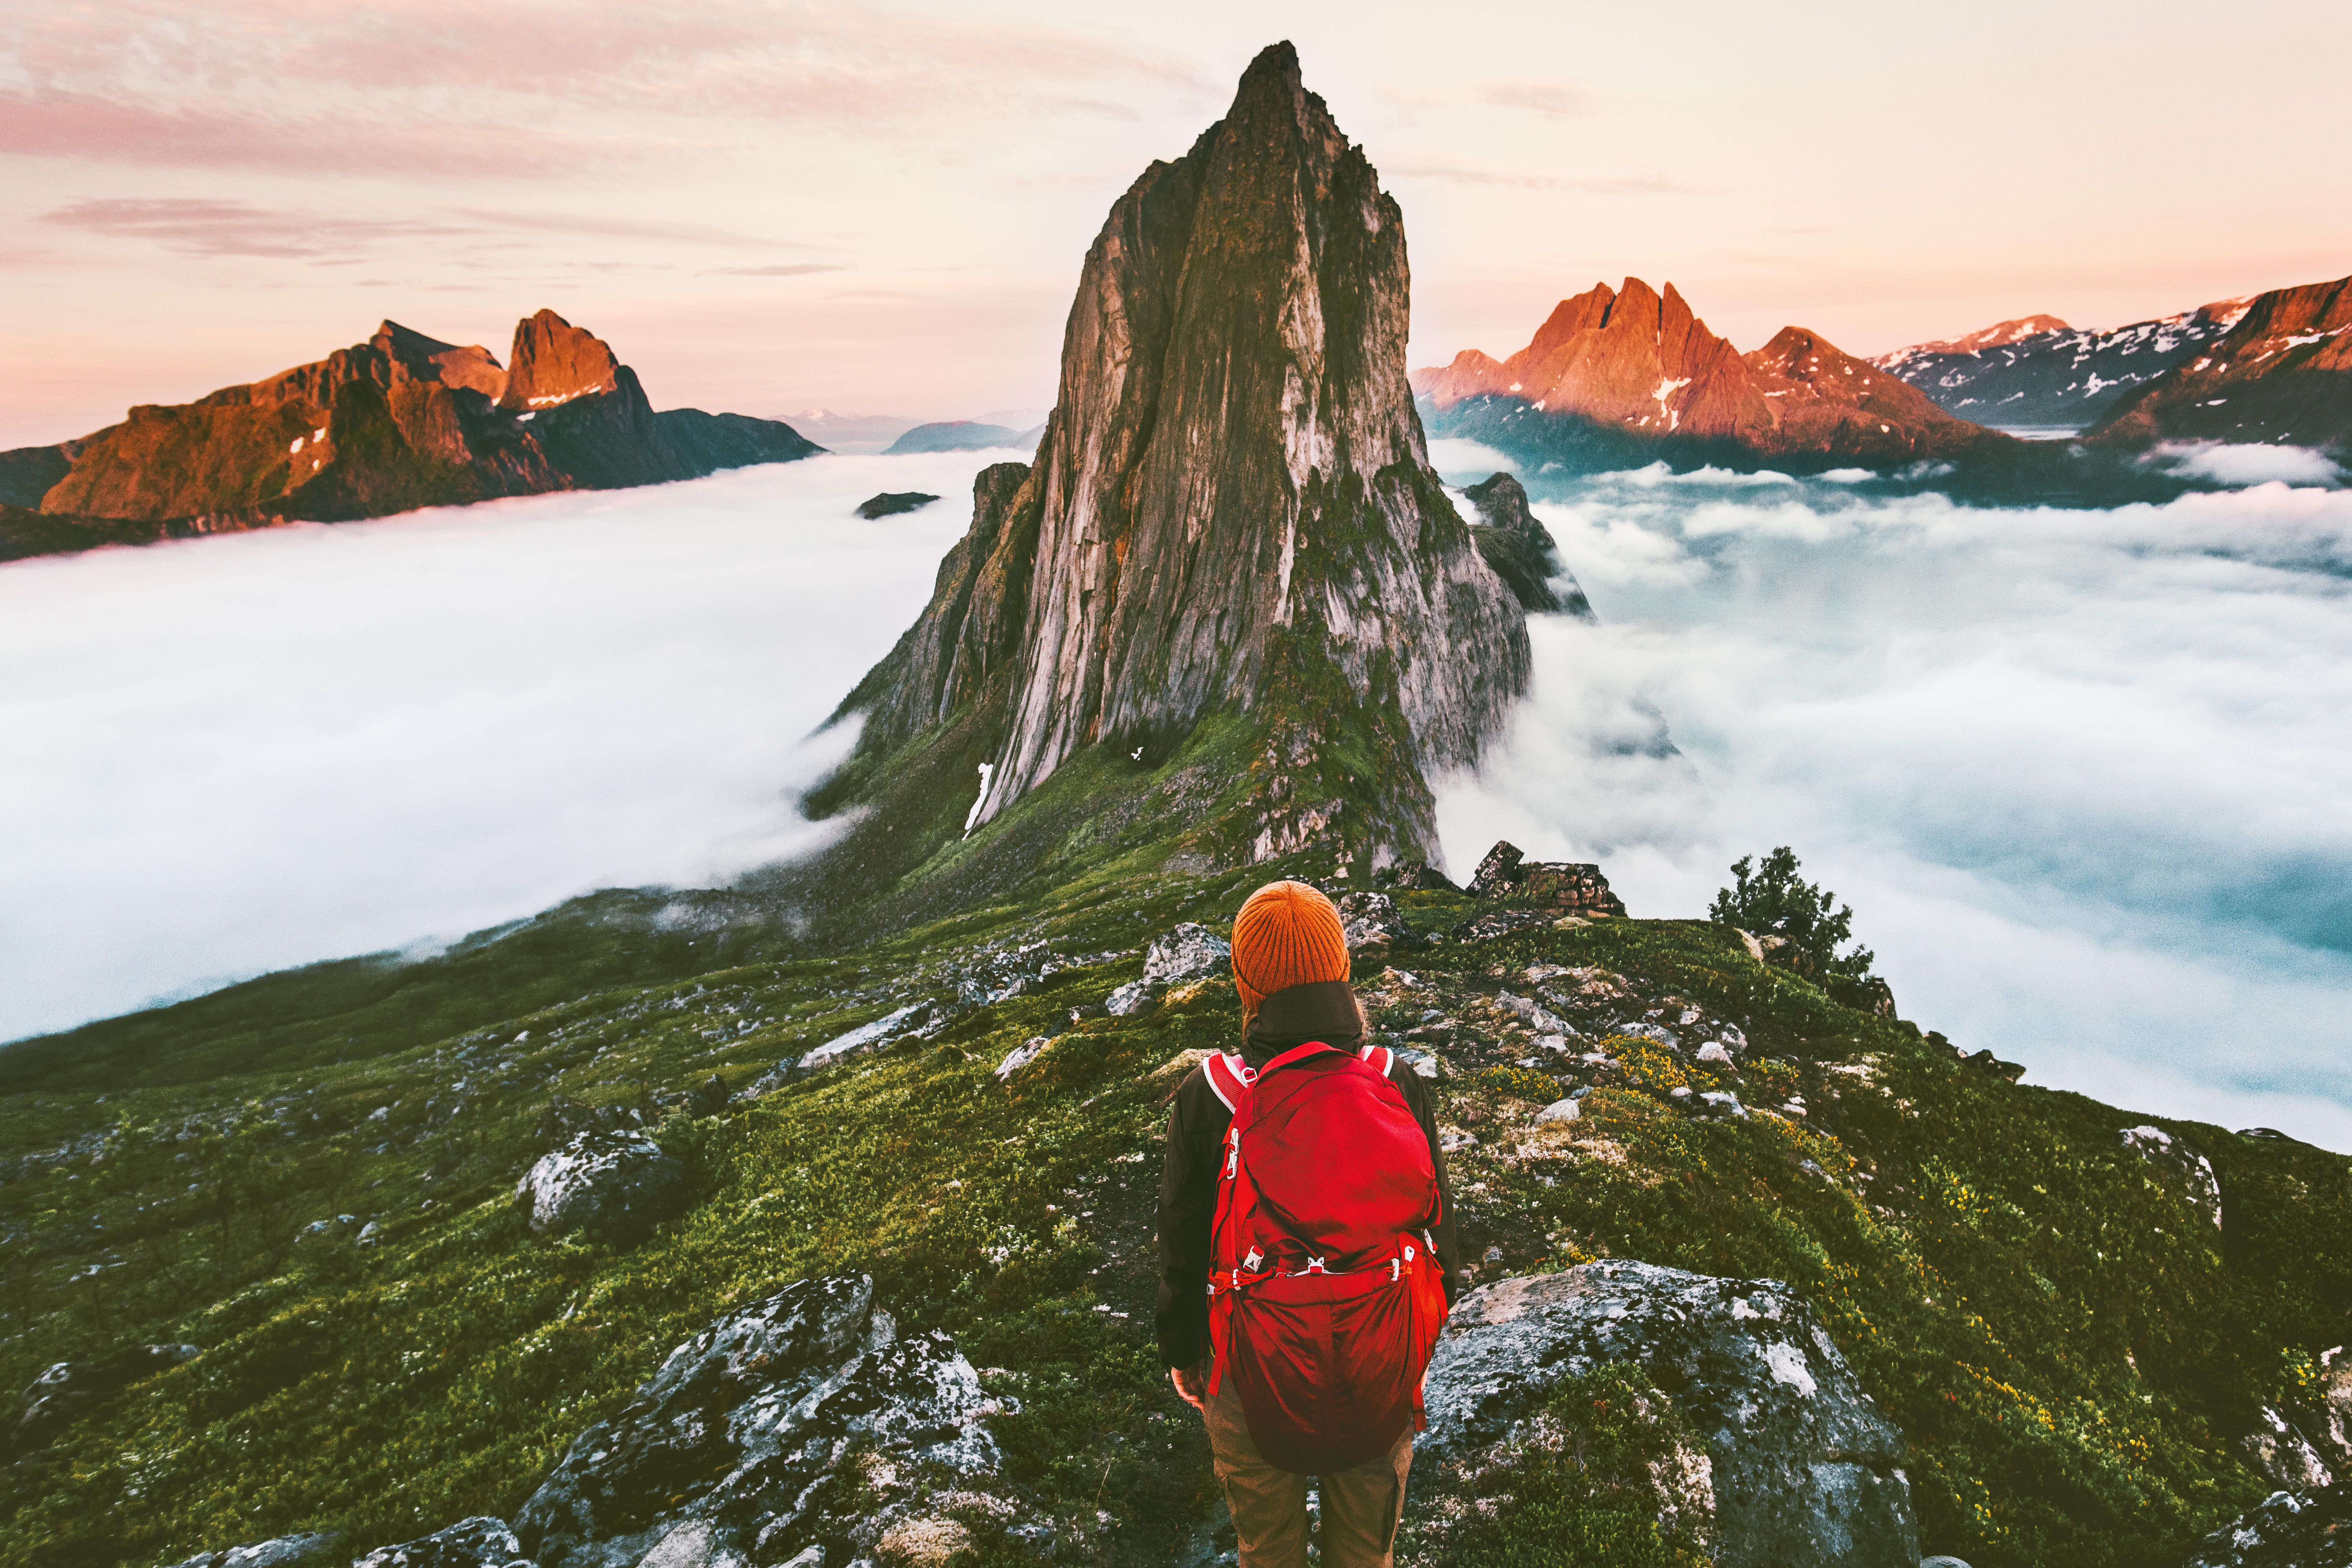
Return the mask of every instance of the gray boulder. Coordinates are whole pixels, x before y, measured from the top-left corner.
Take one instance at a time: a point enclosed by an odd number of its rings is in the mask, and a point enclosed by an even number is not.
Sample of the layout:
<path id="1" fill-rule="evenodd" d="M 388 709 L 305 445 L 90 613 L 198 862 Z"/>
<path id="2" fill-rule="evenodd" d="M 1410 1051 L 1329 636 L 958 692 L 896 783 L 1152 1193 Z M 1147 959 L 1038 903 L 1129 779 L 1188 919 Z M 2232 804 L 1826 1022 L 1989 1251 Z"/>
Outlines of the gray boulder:
<path id="1" fill-rule="evenodd" d="M 2317 1489 L 2291 1489 L 2278 1491 L 2236 1521 L 2208 1536 L 2185 1561 L 2182 1568 L 2352 1568 L 2352 1481 Z"/>
<path id="2" fill-rule="evenodd" d="M 173 1565 L 169 1568 L 327 1568 L 331 1563 L 341 1568 L 343 1557 L 336 1549 L 339 1538 L 329 1533 L 304 1532 L 218 1551 L 201 1552 Z"/>
<path id="3" fill-rule="evenodd" d="M 584 1132 L 536 1162 L 518 1184 L 515 1197 L 530 1205 L 530 1227 L 539 1234 L 560 1235 L 580 1230 L 591 1240 L 612 1246 L 632 1246 L 676 1211 L 684 1191 L 684 1167 L 643 1132 Z"/>
<path id="4" fill-rule="evenodd" d="M 1185 921 L 1151 942 L 1146 954 L 1143 980 L 1147 985 L 1166 985 L 1220 974 L 1230 968 L 1231 943 L 1205 925 Z"/>
<path id="5" fill-rule="evenodd" d="M 2209 1160 L 2188 1142 L 2151 1124 L 2124 1130 L 2119 1136 L 2124 1146 L 2148 1163 L 2155 1173 L 2218 1229 L 2223 1225 L 2222 1199 L 2218 1179 Z"/>
<path id="6" fill-rule="evenodd" d="M 1416 950 L 1429 945 L 1428 940 L 1411 929 L 1391 896 L 1383 892 L 1360 891 L 1343 894 L 1335 904 L 1342 920 L 1345 941 L 1351 954 L 1370 956 Z"/>
<path id="7" fill-rule="evenodd" d="M 0 1455 L 31 1452 L 47 1445 L 73 1424 L 94 1413 L 136 1382 L 194 1359 L 200 1353 L 195 1345 L 156 1344 L 129 1347 L 89 1361 L 56 1363 L 35 1378 L 22 1394 L 19 1416 Z"/>
<path id="8" fill-rule="evenodd" d="M 521 1553 L 515 1536 L 503 1521 L 486 1516 L 467 1519 L 435 1534 L 413 1542 L 379 1548 L 352 1562 L 351 1568 L 535 1568 Z"/>
<path id="9" fill-rule="evenodd" d="M 1149 983 L 1139 980 L 1116 988 L 1106 999 L 1105 1007 L 1107 1012 L 1115 1016 L 1130 1016 L 1145 1011 L 1154 1001 Z"/>
<path id="10" fill-rule="evenodd" d="M 1493 1463 L 1538 1413 L 1558 1384 L 1609 1363 L 1633 1363 L 1666 1394 L 1712 1456 L 1715 1561 L 1724 1568 L 1874 1568 L 1921 1561 L 1900 1433 L 1877 1411 L 1808 1308 L 1780 1282 L 1717 1279 L 1636 1262 L 1606 1260 L 1552 1275 L 1508 1279 L 1477 1289 L 1456 1305 L 1424 1384 L 1429 1423 L 1413 1476 L 1416 1492 Z"/>
<path id="11" fill-rule="evenodd" d="M 708 1568 L 736 1563 L 845 1563 L 866 1555 L 896 1526 L 921 1513 L 942 1489 L 997 1471 L 1000 1453 L 984 1423 L 1000 1406 L 983 1396 L 975 1371 L 943 1331 L 900 1337 L 887 1313 L 875 1310 L 870 1277 L 804 1279 L 717 1322 L 675 1350 L 624 1410 L 580 1436 L 513 1521 L 523 1551 L 543 1568 Z"/>

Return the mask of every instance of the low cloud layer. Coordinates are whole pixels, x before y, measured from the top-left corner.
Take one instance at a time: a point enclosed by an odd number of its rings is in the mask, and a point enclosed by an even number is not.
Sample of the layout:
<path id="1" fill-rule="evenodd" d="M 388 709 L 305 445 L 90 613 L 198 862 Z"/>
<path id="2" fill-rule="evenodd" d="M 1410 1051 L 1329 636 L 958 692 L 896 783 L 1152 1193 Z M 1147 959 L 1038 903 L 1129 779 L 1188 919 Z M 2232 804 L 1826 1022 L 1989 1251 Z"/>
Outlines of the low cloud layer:
<path id="1" fill-rule="evenodd" d="M 971 476 L 996 453 L 895 458 L 828 457 L 634 491 L 533 498 L 350 525 L 302 527 L 0 567 L 0 814 L 13 827 L 0 837 L 0 1040 L 57 1028 L 280 967 L 457 935 L 603 886 L 709 882 L 792 852 L 814 835 L 793 802 L 840 746 L 803 741 L 922 607 L 940 557 L 968 522 Z M 851 509 L 881 489 L 927 489 L 950 499 L 909 515 L 867 523 Z"/>
<path id="2" fill-rule="evenodd" d="M 1787 843 L 1850 903 L 1909 1018 L 2029 1065 L 2031 1079 L 2164 1114 L 2278 1128 L 2352 1150 L 2352 1088 L 2341 1068 L 2352 1045 L 2352 493 L 2276 485 L 2103 512 L 1963 509 L 1937 497 L 1874 500 L 1832 482 L 1654 470 L 1557 488 L 1538 508 L 1603 619 L 1597 629 L 1553 620 L 1536 626 L 1537 688 L 1492 766 L 1440 792 L 1440 819 L 1450 858 L 1465 866 L 1498 836 L 1541 855 L 1601 859 L 1637 914 L 1700 916 L 1732 858 Z M 1624 748 L 1627 728 L 1650 708 L 1664 713 L 1683 756 L 1663 762 Z M 1440 443 L 1439 463 L 1455 480 L 1484 477 L 1494 455 Z"/>

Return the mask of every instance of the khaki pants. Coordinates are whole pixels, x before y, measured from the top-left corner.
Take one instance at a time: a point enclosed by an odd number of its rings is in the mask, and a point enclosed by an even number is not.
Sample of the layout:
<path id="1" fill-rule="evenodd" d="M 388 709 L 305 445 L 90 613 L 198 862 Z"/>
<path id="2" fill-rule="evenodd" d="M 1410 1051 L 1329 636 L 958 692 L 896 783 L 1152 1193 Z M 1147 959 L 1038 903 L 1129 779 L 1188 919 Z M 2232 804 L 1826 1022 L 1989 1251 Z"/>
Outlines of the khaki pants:
<path id="1" fill-rule="evenodd" d="M 1207 1398 L 1204 1411 L 1215 1467 L 1237 1533 L 1241 1568 L 1305 1568 L 1307 1563 L 1307 1478 L 1276 1468 L 1264 1459 L 1249 1436 L 1242 1404 L 1229 1381 L 1219 1393 Z M 1322 1568 L 1390 1568 L 1412 1458 L 1413 1433 L 1409 1424 L 1391 1451 L 1349 1470 L 1320 1478 Z"/>

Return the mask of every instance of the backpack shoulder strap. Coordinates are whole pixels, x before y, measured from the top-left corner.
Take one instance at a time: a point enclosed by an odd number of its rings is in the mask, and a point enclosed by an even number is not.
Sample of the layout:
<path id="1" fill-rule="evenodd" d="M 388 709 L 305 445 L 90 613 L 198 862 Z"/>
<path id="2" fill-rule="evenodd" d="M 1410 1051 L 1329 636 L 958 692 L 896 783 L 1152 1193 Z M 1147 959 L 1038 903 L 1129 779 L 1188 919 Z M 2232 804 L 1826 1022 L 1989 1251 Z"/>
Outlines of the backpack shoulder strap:
<path id="1" fill-rule="evenodd" d="M 1209 1086 L 1229 1112 L 1235 1110 L 1244 1093 L 1253 1085 L 1259 1075 L 1248 1068 L 1242 1057 L 1233 1053 L 1212 1053 L 1202 1064 L 1204 1076 Z"/>
<path id="2" fill-rule="evenodd" d="M 1324 1052 L 1336 1052 L 1335 1047 L 1321 1042 L 1309 1042 L 1294 1047 L 1273 1058 L 1255 1075 L 1255 1079 L 1262 1079 L 1279 1069 Z"/>
<path id="3" fill-rule="evenodd" d="M 1370 1066 L 1384 1078 L 1391 1075 L 1395 1063 L 1394 1052 L 1387 1047 L 1366 1045 L 1360 1053 L 1360 1059 Z"/>

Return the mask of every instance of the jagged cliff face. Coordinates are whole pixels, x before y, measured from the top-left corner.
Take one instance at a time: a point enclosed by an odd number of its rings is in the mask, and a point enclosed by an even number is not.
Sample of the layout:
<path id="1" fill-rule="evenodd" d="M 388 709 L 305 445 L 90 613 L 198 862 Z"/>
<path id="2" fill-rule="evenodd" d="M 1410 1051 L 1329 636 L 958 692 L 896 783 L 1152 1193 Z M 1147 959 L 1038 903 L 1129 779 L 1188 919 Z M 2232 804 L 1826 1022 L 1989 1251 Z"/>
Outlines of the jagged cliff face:
<path id="1" fill-rule="evenodd" d="M 682 409 L 656 415 L 634 374 L 594 335 L 544 310 L 519 323 L 507 368 L 482 347 L 448 344 L 387 320 L 368 341 L 252 384 L 224 388 L 189 405 L 134 406 L 123 423 L 72 443 L 0 455 L 7 469 L 48 479 L 40 494 L 0 499 L 35 500 L 45 513 L 149 522 L 163 532 L 247 527 L 295 519 L 332 521 L 377 516 L 414 508 L 569 489 L 612 488 L 688 478 L 722 467 L 803 457 L 818 449 L 782 424 Z"/>
<path id="2" fill-rule="evenodd" d="M 2168 374 L 2147 384 L 2092 432 L 2092 439 L 2142 444 L 2166 439 L 2289 443 L 2352 452 L 2352 276 L 2336 280 L 2270 291 L 2256 297 L 2230 331 Z"/>
<path id="3" fill-rule="evenodd" d="M 1708 330 L 1670 282 L 1660 294 L 1634 278 L 1614 291 L 1604 283 L 1560 303 L 1526 347 L 1501 363 L 1471 349 L 1446 366 L 1417 372 L 1413 382 L 1446 430 L 1482 436 L 1536 434 L 1551 426 L 1589 429 L 1622 457 L 1647 443 L 1729 443 L 1762 453 L 1893 458 L 1949 453 L 2003 439 L 1949 415 L 1906 384 L 1799 327 L 1785 328 L 1769 345 L 1745 356 Z"/>
<path id="4" fill-rule="evenodd" d="M 984 824 L 1036 786 L 1080 748 L 1106 742 L 1157 750 L 1213 710 L 1288 713 L 1268 790 L 1330 748 L 1333 728 L 1360 721 L 1412 778 L 1384 825 L 1391 839 L 1421 852 L 1434 843 L 1422 770 L 1471 763 L 1526 682 L 1529 655 L 1519 605 L 1480 558 L 1432 468 L 1404 372 L 1409 275 L 1401 214 L 1361 151 L 1348 143 L 1285 44 L 1265 51 L 1245 73 L 1231 111 L 1176 163 L 1154 164 L 1115 206 L 1087 258 L 1066 330 L 1058 401 L 1032 466 L 1004 465 L 981 476 L 971 533 L 949 559 L 927 615 L 851 700 L 870 707 L 866 744 L 896 742 L 985 704 L 992 731 L 992 779 L 971 821 Z M 1261 837 L 1260 854 L 1282 853 L 1330 826 L 1330 813 L 1296 801 Z"/>

